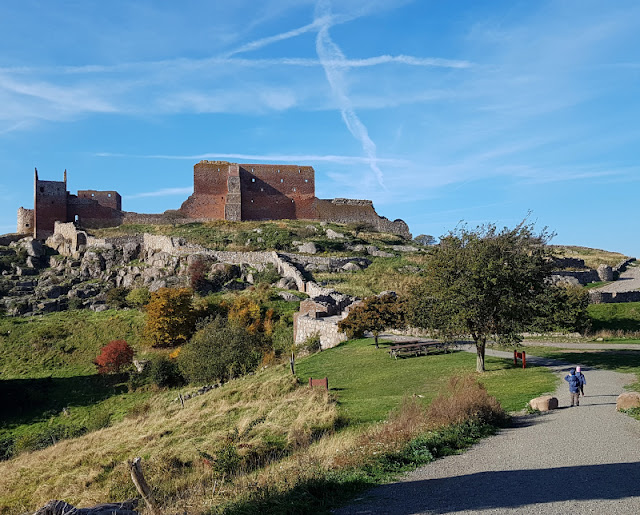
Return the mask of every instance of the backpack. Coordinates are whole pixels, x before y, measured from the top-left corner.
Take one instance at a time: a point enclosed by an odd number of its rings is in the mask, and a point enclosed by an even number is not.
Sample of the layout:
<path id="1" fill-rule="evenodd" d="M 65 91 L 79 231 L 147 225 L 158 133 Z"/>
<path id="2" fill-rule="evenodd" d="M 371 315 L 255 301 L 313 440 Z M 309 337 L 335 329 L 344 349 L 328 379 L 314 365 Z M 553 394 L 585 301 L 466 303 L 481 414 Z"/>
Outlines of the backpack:
<path id="1" fill-rule="evenodd" d="M 579 388 L 581 384 L 581 382 L 578 376 L 576 375 L 570 375 L 568 381 L 570 387 L 575 388 Z"/>

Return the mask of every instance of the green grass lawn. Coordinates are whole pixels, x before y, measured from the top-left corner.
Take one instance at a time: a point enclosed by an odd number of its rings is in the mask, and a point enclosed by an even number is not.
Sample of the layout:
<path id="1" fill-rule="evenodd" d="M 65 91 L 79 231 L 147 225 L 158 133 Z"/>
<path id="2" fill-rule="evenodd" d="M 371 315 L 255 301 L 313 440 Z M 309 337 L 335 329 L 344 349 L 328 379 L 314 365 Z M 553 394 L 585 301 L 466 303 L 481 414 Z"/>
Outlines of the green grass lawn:
<path id="1" fill-rule="evenodd" d="M 593 304 L 588 307 L 588 312 L 592 322 L 592 331 L 606 330 L 615 331 L 619 330 L 628 331 L 640 331 L 640 302 L 631 302 L 627 303 L 619 303 Z"/>
<path id="2" fill-rule="evenodd" d="M 384 420 L 392 410 L 398 407 L 406 396 L 419 395 L 426 405 L 443 389 L 451 376 L 475 373 L 476 356 L 467 352 L 443 353 L 395 360 L 388 353 L 385 345 L 375 348 L 372 339 L 360 339 L 347 342 L 336 347 L 313 355 L 299 361 L 296 368 L 297 376 L 305 383 L 309 377 L 319 378 L 328 377 L 330 390 L 336 394 L 342 414 L 352 423 L 364 423 Z M 511 360 L 487 357 L 485 374 L 478 374 L 478 378 L 486 387 L 489 393 L 497 397 L 507 411 L 523 410 L 531 398 L 556 390 L 556 378 L 546 368 L 532 367 L 525 369 L 515 368 Z"/>
<path id="3" fill-rule="evenodd" d="M 560 347 L 532 346 L 526 346 L 527 353 L 532 355 L 556 359 L 585 366 L 625 373 L 635 374 L 636 378 L 636 383 L 628 386 L 633 390 L 640 391 L 640 350 L 582 350 L 564 349 Z"/>
<path id="4" fill-rule="evenodd" d="M 43 447 L 50 439 L 51 434 L 57 439 L 100 428 L 123 417 L 125 413 L 148 398 L 149 394 L 145 392 L 128 393 L 125 376 L 98 375 L 93 361 L 104 345 L 115 339 L 123 339 L 136 346 L 145 316 L 138 310 L 93 312 L 85 310 L 78 310 L 27 318 L 17 317 L 0 317 L 0 441 L 0 460 L 8 454 L 8 447 L 20 442 L 16 447 L 26 449 Z"/>

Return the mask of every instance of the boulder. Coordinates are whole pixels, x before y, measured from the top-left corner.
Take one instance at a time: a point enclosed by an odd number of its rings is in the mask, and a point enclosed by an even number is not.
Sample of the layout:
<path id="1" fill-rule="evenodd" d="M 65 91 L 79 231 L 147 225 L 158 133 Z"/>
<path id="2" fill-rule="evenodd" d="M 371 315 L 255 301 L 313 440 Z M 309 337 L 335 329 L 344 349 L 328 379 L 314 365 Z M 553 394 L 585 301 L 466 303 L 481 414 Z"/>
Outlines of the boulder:
<path id="1" fill-rule="evenodd" d="M 597 269 L 597 274 L 601 281 L 606 281 L 606 282 L 615 280 L 614 279 L 613 268 L 607 265 L 601 264 Z"/>
<path id="2" fill-rule="evenodd" d="M 395 257 L 395 255 L 391 253 L 383 251 L 377 250 L 375 251 L 368 251 L 369 255 L 376 257 Z"/>
<path id="3" fill-rule="evenodd" d="M 41 242 L 31 237 L 27 237 L 20 241 L 20 246 L 25 249 L 29 256 L 39 258 L 44 256 L 45 252 L 44 248 Z"/>
<path id="4" fill-rule="evenodd" d="M 125 243 L 122 249 L 123 251 L 123 262 L 127 263 L 134 259 L 138 258 L 140 251 L 140 245 L 134 242 Z"/>
<path id="5" fill-rule="evenodd" d="M 620 394 L 617 398 L 616 403 L 616 407 L 617 411 L 631 409 L 640 407 L 640 392 L 627 392 Z"/>
<path id="6" fill-rule="evenodd" d="M 347 263 L 341 267 L 341 271 L 342 270 L 346 272 L 353 272 L 360 271 L 361 269 L 359 265 L 353 262 L 349 262 Z"/>
<path id="7" fill-rule="evenodd" d="M 282 278 L 277 282 L 276 287 L 289 290 L 297 290 L 297 284 L 294 278 L 290 277 L 285 277 L 283 278 Z"/>
<path id="8" fill-rule="evenodd" d="M 545 395 L 533 399 L 529 401 L 529 405 L 532 409 L 540 411 L 547 411 L 557 409 L 559 404 L 557 398 L 550 395 Z"/>
<path id="9" fill-rule="evenodd" d="M 317 248 L 314 242 L 308 242 L 303 244 L 298 247 L 298 251 L 302 253 L 315 254 L 318 252 Z"/>
<path id="10" fill-rule="evenodd" d="M 344 235 L 333 230 L 329 228 L 326 230 L 326 234 L 327 238 L 332 240 L 337 239 L 343 239 Z"/>
<path id="11" fill-rule="evenodd" d="M 284 300 L 288 302 L 299 301 L 300 299 L 299 297 L 292 293 L 287 291 L 283 291 L 278 293 L 278 296 Z"/>

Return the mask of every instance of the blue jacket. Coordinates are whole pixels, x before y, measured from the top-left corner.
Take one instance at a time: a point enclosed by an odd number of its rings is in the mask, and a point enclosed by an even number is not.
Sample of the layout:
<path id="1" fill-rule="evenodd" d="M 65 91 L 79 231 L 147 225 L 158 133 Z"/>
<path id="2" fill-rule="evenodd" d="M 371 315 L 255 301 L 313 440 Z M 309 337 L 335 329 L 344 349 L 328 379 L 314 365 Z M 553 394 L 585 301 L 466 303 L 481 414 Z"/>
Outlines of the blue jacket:
<path id="1" fill-rule="evenodd" d="M 572 374 L 565 376 L 565 380 L 569 383 L 569 388 L 571 393 L 577 393 L 580 391 L 580 387 L 581 383 L 580 379 L 577 375 L 573 374 Z"/>
<path id="2" fill-rule="evenodd" d="M 581 372 L 576 372 L 576 376 L 579 378 L 581 385 L 585 385 L 586 383 L 586 379 L 583 373 Z"/>

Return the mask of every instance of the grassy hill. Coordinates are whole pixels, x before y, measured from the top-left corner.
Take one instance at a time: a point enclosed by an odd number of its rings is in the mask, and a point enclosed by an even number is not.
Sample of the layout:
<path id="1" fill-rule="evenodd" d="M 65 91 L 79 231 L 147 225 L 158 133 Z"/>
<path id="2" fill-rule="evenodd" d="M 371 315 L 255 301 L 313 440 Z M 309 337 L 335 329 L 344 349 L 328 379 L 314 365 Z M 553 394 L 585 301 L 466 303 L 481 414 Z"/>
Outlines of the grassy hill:
<path id="1" fill-rule="evenodd" d="M 475 356 L 464 352 L 397 360 L 393 360 L 383 348 L 375 349 L 370 340 L 359 340 L 298 360 L 298 379 L 292 377 L 286 365 L 274 366 L 187 401 L 184 408 L 175 400 L 181 390 L 131 392 L 117 391 L 117 384 L 103 385 L 111 393 L 104 399 L 95 399 L 85 407 L 99 406 L 111 415 L 104 428 L 95 427 L 80 437 L 59 441 L 43 450 L 22 453 L 8 461 L 0 462 L 0 514 L 29 511 L 55 497 L 81 506 L 136 496 L 124 461 L 142 455 L 147 478 L 162 504 L 169 510 L 208 514 L 212 506 L 252 506 L 269 498 L 276 491 L 293 504 L 309 502 L 307 491 L 311 483 L 321 490 L 330 489 L 329 504 L 338 497 L 373 481 L 365 472 L 353 473 L 353 463 L 342 461 L 350 453 L 365 464 L 367 457 L 358 455 L 363 436 L 402 404 L 403 399 L 414 394 L 426 406 L 451 376 L 474 370 Z M 482 382 L 510 409 L 521 409 L 529 398 L 554 389 L 554 377 L 544 369 L 514 369 L 508 361 L 489 358 Z M 60 367 L 57 376 L 77 386 L 67 388 L 67 401 L 25 414 L 24 421 L 45 427 L 68 421 L 82 407 L 81 391 L 96 391 L 93 381 L 100 382 L 98 377 L 89 373 L 92 352 L 79 344 L 72 360 Z M 80 314 L 85 336 L 115 327 L 136 326 L 134 314 L 127 312 Z M 34 358 L 41 364 L 31 378 L 26 367 L 14 374 L 25 384 L 41 381 L 45 363 L 58 364 L 58 350 L 71 335 L 52 337 L 49 350 L 40 350 Z M 6 336 L 8 320 L 3 320 L 4 344 L 13 346 L 58 319 L 33 319 L 21 335 Z M 330 394 L 304 387 L 309 374 L 329 376 Z M 23 362 L 9 352 L 4 352 L 1 365 L 4 372 Z M 2 419 L 4 431 L 20 424 Z M 340 474 L 340 488 L 334 491 L 335 474 Z M 70 416 L 59 412 L 61 405 L 69 406 Z"/>
<path id="2" fill-rule="evenodd" d="M 26 318 L 0 318 L 0 459 L 15 456 L 0 463 L 0 513 L 21 513 L 33 510 L 54 497 L 81 506 L 136 497 L 125 461 L 141 455 L 145 474 L 159 502 L 168 513 L 318 513 L 367 486 L 397 472 L 465 447 L 491 429 L 470 423 L 444 430 L 430 425 L 425 410 L 453 378 L 464 376 L 475 370 L 475 355 L 459 352 L 393 360 L 383 345 L 377 350 L 370 339 L 356 340 L 298 360 L 295 378 L 284 364 L 275 364 L 180 404 L 177 395 L 195 392 L 197 385 L 170 390 L 147 385 L 139 389 L 126 375 L 98 376 L 93 361 L 102 346 L 114 339 L 126 339 L 141 358 L 168 351 L 146 349 L 139 344 L 145 314 L 135 309 L 98 312 L 78 310 Z M 405 294 L 416 281 L 425 257 L 422 252 L 399 252 L 394 246 L 408 243 L 397 236 L 372 232 L 361 226 L 297 221 L 259 222 L 220 222 L 171 226 L 135 225 L 94 231 L 97 236 L 117 236 L 144 232 L 176 236 L 214 249 L 295 251 L 300 242 L 314 241 L 321 255 L 363 255 L 373 262 L 368 268 L 354 273 L 314 273 L 314 279 L 343 292 L 363 297 L 389 289 Z M 529 398 L 555 390 L 555 377 L 545 368 L 517 369 L 510 361 L 487 357 L 487 372 L 479 378 L 489 394 L 496 396 L 507 411 L 523 409 Z M 297 303 L 275 300 L 258 289 L 263 308 L 270 308 L 288 324 Z M 594 309 L 592 315 L 604 328 L 609 320 L 638 322 L 634 307 L 615 315 Z M 329 377 L 329 393 L 306 388 L 309 377 Z M 364 247 L 373 245 L 395 257 L 372 256 Z M 343 236 L 330 238 L 325 233 L 328 227 Z M 238 293 L 214 294 L 221 297 Z"/>
<path id="3" fill-rule="evenodd" d="M 552 249 L 557 257 L 561 257 L 583 259 L 586 267 L 596 269 L 600 264 L 604 264 L 614 267 L 629 257 L 620 253 L 578 246 L 552 245 Z"/>

